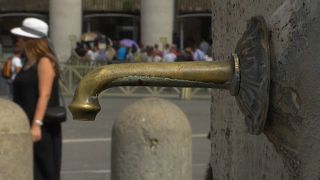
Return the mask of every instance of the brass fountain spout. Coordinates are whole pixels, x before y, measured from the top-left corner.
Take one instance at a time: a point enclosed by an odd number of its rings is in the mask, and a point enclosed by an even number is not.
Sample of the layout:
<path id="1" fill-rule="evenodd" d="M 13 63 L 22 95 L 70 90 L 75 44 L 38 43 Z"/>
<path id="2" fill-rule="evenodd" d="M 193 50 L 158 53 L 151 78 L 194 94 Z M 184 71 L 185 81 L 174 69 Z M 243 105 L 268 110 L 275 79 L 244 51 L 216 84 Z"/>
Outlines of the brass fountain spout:
<path id="1" fill-rule="evenodd" d="M 81 81 L 76 90 L 72 104 L 69 106 L 74 118 L 74 119 L 85 120 L 93 120 L 100 109 L 100 106 L 98 102 L 98 94 L 105 89 L 117 86 L 153 86 L 176 87 L 189 87 L 228 88 L 232 85 L 237 87 L 229 89 L 239 89 L 239 83 L 230 84 L 230 80 L 234 78 L 234 82 L 238 82 L 239 73 L 235 73 L 236 67 L 239 67 L 237 63 L 238 63 L 236 55 L 228 61 L 205 62 L 171 63 L 133 63 L 110 65 L 106 65 L 91 72 Z M 238 92 L 233 92 L 231 93 L 235 94 Z"/>
<path id="2" fill-rule="evenodd" d="M 229 89 L 232 96 L 236 96 L 242 110 L 246 116 L 246 120 L 249 130 L 252 134 L 259 134 L 263 129 L 268 109 L 269 77 L 270 77 L 269 60 L 269 41 L 268 30 L 265 22 L 262 17 L 254 17 L 248 22 L 247 29 L 242 38 L 238 43 L 235 53 L 225 60 L 221 61 L 205 62 L 188 62 L 166 63 L 140 63 L 107 65 L 90 72 L 82 79 L 77 88 L 72 102 L 69 107 L 74 119 L 83 120 L 94 120 L 100 109 L 98 98 L 99 93 L 106 89 L 116 86 L 154 86 L 177 87 L 197 87 Z"/>

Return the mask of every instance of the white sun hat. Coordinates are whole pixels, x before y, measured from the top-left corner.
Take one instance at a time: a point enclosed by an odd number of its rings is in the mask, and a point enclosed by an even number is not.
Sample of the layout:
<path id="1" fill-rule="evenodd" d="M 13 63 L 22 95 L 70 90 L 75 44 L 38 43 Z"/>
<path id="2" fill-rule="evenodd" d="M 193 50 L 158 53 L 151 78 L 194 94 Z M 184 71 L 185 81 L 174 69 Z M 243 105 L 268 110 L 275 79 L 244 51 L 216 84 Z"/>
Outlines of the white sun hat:
<path id="1" fill-rule="evenodd" d="M 43 21 L 39 19 L 30 17 L 28 18 L 26 18 L 23 20 L 22 27 L 18 27 L 11 29 L 11 33 L 19 36 L 33 38 L 42 38 L 47 37 L 48 33 L 48 24 Z"/>

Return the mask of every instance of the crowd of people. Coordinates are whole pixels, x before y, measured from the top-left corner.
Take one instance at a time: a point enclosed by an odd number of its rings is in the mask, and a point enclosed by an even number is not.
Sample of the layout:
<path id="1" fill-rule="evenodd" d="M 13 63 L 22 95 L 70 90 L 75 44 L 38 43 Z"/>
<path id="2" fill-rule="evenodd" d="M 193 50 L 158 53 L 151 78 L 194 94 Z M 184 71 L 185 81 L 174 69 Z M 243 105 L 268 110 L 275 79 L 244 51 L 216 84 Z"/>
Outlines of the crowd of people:
<path id="1" fill-rule="evenodd" d="M 150 62 L 164 62 L 187 61 L 212 61 L 211 54 L 211 46 L 208 42 L 204 40 L 199 43 L 199 45 L 192 45 L 187 47 L 183 50 L 179 50 L 175 44 L 166 44 L 159 46 L 159 44 L 150 45 L 146 45 L 134 43 L 130 46 L 122 44 L 121 41 L 113 41 L 108 38 L 103 37 L 103 38 L 92 41 L 87 42 L 83 41 L 77 43 L 75 50 L 76 54 L 80 57 L 80 61 L 84 62 L 88 62 L 91 64 L 100 64 L 123 63 Z"/>

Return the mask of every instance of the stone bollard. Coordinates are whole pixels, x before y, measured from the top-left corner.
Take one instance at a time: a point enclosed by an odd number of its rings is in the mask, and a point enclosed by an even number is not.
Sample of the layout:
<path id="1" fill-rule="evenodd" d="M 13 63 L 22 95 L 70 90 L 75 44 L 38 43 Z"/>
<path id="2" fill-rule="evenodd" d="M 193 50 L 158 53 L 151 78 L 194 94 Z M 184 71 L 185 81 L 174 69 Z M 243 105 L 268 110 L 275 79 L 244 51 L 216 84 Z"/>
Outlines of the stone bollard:
<path id="1" fill-rule="evenodd" d="M 139 101 L 129 106 L 122 111 L 114 124 L 112 132 L 112 156 L 111 179 L 116 180 L 192 180 L 192 145 L 191 128 L 188 120 L 183 112 L 177 106 L 166 100 L 155 98 L 148 98 Z"/>
<path id="2" fill-rule="evenodd" d="M 32 141 L 29 124 L 26 116 L 22 109 L 10 101 L 2 99 L 0 99 L 0 150 L 0 180 L 33 180 L 33 164 L 32 156 L 33 158 L 32 149 Z"/>

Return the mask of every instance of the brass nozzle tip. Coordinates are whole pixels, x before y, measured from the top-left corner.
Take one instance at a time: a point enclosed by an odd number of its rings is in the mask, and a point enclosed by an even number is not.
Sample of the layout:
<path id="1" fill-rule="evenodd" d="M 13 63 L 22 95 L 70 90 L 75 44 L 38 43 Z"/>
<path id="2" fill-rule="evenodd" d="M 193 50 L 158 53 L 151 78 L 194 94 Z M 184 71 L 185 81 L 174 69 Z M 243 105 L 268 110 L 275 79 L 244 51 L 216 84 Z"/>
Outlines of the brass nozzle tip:
<path id="1" fill-rule="evenodd" d="M 89 121 L 94 121 L 96 116 L 100 110 L 101 109 L 99 105 L 93 104 L 88 104 L 90 103 L 84 104 L 76 103 L 72 102 L 68 107 L 72 115 L 74 120 Z"/>

